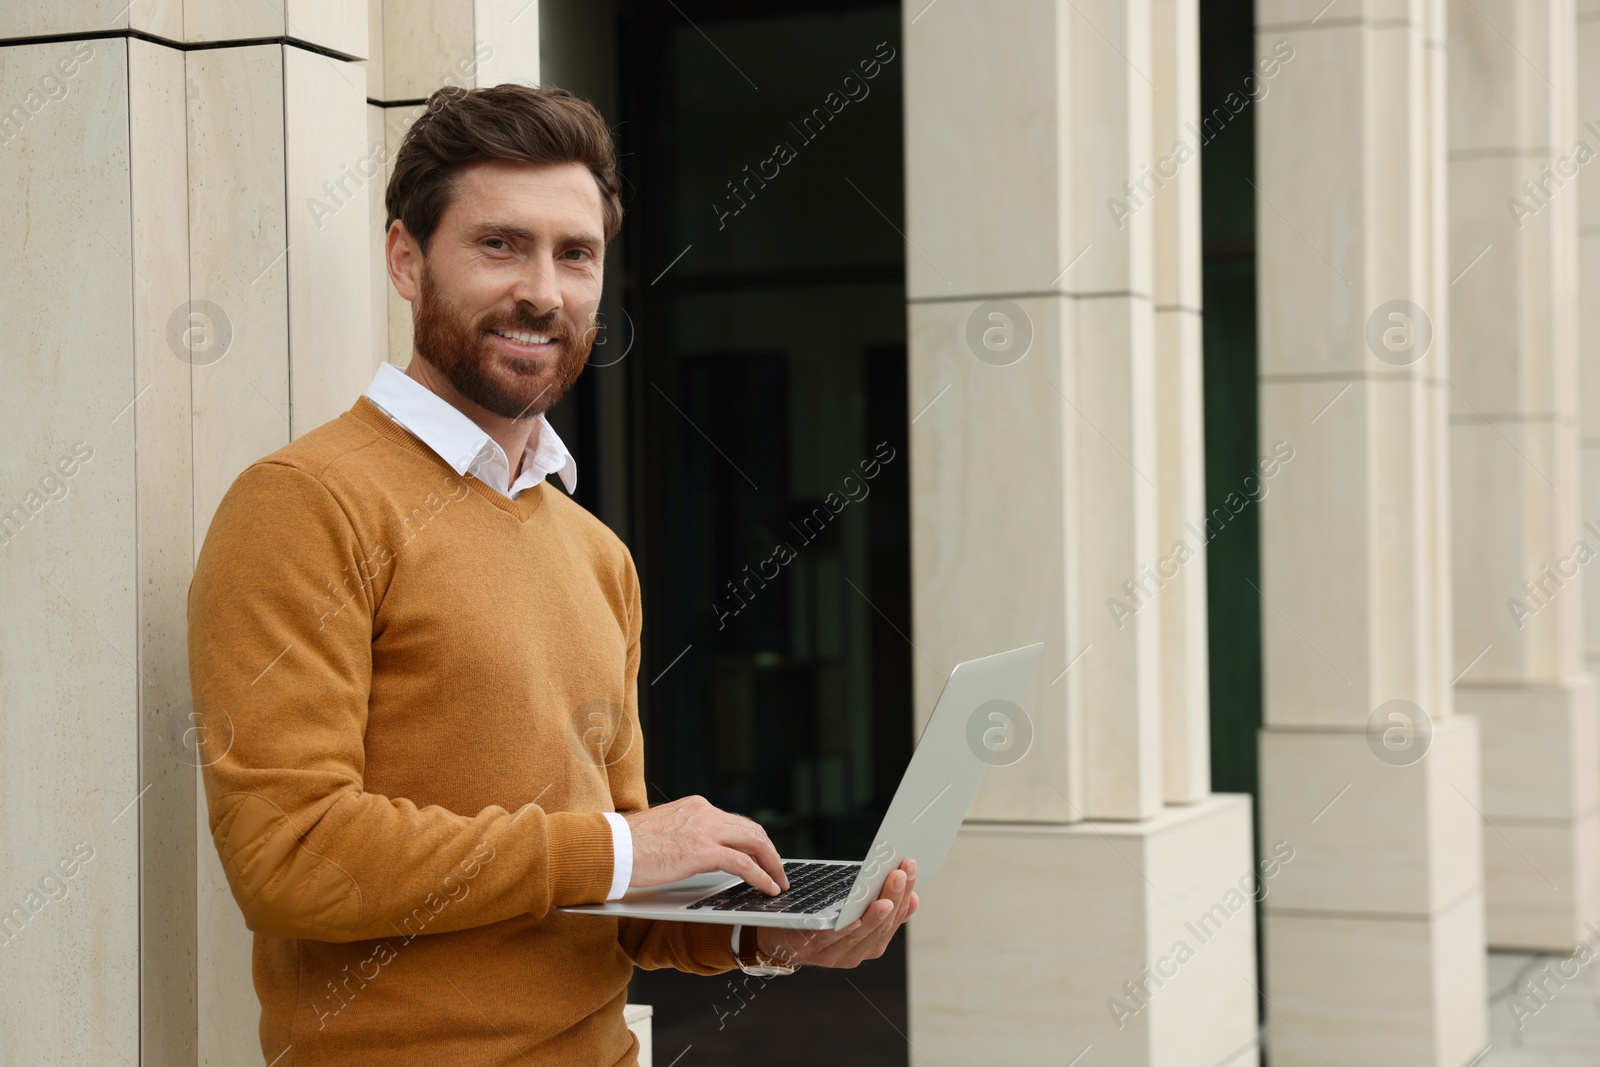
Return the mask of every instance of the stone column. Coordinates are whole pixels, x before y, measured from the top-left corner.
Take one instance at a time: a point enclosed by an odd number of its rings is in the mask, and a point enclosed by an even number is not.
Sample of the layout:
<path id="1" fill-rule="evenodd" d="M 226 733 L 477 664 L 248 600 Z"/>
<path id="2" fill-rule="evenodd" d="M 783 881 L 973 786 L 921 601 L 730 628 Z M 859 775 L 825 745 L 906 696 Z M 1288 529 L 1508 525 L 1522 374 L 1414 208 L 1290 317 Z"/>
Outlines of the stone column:
<path id="1" fill-rule="evenodd" d="M 1600 518 L 1600 169 L 1585 164 L 1579 176 L 1578 294 L 1579 314 L 1578 342 L 1580 423 L 1580 465 L 1584 488 L 1581 517 L 1585 523 Z M 1587 126 L 1591 121 L 1600 127 L 1600 62 L 1594 61 L 1600 44 L 1600 0 L 1578 0 L 1575 31 L 1578 138 L 1600 155 L 1600 135 Z M 1584 666 L 1591 675 L 1600 673 L 1600 568 L 1584 568 L 1584 616 L 1590 623 L 1584 627 Z"/>
<path id="2" fill-rule="evenodd" d="M 1198 117 L 1198 4 L 1167 0 L 1152 4 L 1152 69 L 1162 74 L 1153 92 L 1152 184 L 1160 192 L 1149 201 L 1154 223 L 1153 295 L 1154 299 L 1158 515 L 1155 578 L 1160 583 L 1163 792 L 1167 803 L 1187 803 L 1210 795 L 1207 575 L 1202 356 L 1199 144 L 1192 130 Z"/>
<path id="3" fill-rule="evenodd" d="M 1451 418 L 1456 652 L 1463 670 L 1455 689 L 1458 710 L 1476 717 L 1483 741 L 1483 808 L 1488 942 L 1496 946 L 1567 953 L 1600 913 L 1600 749 L 1593 677 L 1584 671 L 1581 568 L 1600 552 L 1600 533 L 1583 528 L 1578 442 L 1577 171 L 1596 149 L 1577 144 L 1575 24 L 1571 0 L 1452 0 L 1450 7 L 1450 263 L 1458 274 L 1451 289 Z"/>
<path id="4" fill-rule="evenodd" d="M 1442 4 L 1324 6 L 1326 0 L 1265 0 L 1256 7 L 1258 65 L 1275 60 L 1286 67 L 1256 106 L 1260 450 L 1293 459 L 1261 506 L 1264 721 L 1260 751 L 1263 850 L 1282 842 L 1291 850 L 1264 908 L 1264 1007 L 1274 1067 L 1353 1062 L 1374 1067 L 1465 1067 L 1485 1046 L 1484 934 L 1477 723 L 1452 711 L 1451 696 L 1447 411 L 1448 291 L 1445 256 L 1444 33 Z"/>
<path id="5" fill-rule="evenodd" d="M 184 54 L 169 42 L 129 37 L 125 29 L 80 13 L 10 4 L 0 16 L 0 175 L 9 196 L 0 235 L 9 277 L 0 304 L 7 381 L 0 393 L 0 650 L 0 718 L 6 723 L 4 770 L 0 772 L 0 990 L 0 1059 L 7 1063 L 194 1062 L 194 770 L 168 742 L 187 692 L 183 593 L 191 567 L 190 367 L 168 341 L 188 297 L 184 170 Z M 157 37 L 179 31 L 171 12 L 145 12 L 132 25 Z"/>
<path id="6" fill-rule="evenodd" d="M 0 959 L 5 989 L 37 991 L 0 1009 L 0 1059 L 10 1062 L 260 1063 L 246 933 L 219 872 L 205 819 L 193 743 L 196 729 L 187 690 L 185 595 L 196 549 L 216 501 L 241 466 L 343 410 L 366 380 L 366 204 L 314 206 L 361 145 L 366 25 L 363 5 L 192 0 L 185 5 L 9 5 L 0 20 L 0 99 L 17 106 L 4 115 L 0 167 L 20 202 L 0 227 L 16 275 L 6 321 L 15 379 L 2 400 L 11 488 L 33 480 L 4 535 L 5 648 L 25 653 L 0 673 L 5 719 L 21 725 L 0 793 L 7 856 L 41 888 L 23 901 L 24 918 Z"/>
<path id="7" fill-rule="evenodd" d="M 914 642 L 918 716 L 925 717 L 956 661 L 1043 639 L 1048 650 L 1005 736 L 979 755 L 993 764 L 973 811 L 909 931 L 911 1042 L 949 1065 L 1071 1061 L 1091 1045 L 1097 1062 L 1218 1065 L 1256 1063 L 1253 879 L 1248 801 L 1209 794 L 1206 763 L 1203 531 L 1184 540 L 1184 522 L 1199 520 L 1198 143 L 1194 135 L 1196 10 L 1192 0 L 1005 2 L 905 8 Z"/>

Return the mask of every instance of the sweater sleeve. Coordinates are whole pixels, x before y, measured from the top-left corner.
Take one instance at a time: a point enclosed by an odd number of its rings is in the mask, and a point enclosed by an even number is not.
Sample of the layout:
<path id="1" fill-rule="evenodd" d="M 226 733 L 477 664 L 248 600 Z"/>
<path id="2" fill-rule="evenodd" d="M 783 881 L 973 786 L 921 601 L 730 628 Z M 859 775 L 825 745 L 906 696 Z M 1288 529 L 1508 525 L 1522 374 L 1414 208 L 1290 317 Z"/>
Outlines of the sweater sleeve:
<path id="1" fill-rule="evenodd" d="M 618 920 L 618 942 L 635 965 L 644 969 L 668 968 L 704 975 L 720 974 L 738 967 L 727 925 L 623 918 Z M 625 753 L 607 762 L 613 801 L 619 813 L 648 808 L 637 697 L 642 619 L 639 583 L 631 557 L 625 556 L 621 583 L 624 602 L 628 605 L 628 645 L 624 683 L 624 710 L 632 730 L 619 731 L 619 736 L 636 739 Z"/>
<path id="2" fill-rule="evenodd" d="M 371 678 L 372 620 L 390 569 L 373 567 L 344 508 L 321 480 L 294 465 L 264 460 L 243 471 L 222 500 L 204 542 L 189 591 L 188 635 L 191 690 L 204 738 L 201 752 L 210 826 L 228 882 L 250 929 L 270 935 L 338 942 L 405 933 L 414 915 L 434 933 L 485 925 L 528 913 L 541 916 L 555 906 L 604 901 L 612 878 L 612 834 L 603 813 L 548 813 L 531 804 L 514 813 L 494 805 L 470 815 L 369 792 L 363 788 L 364 742 Z"/>

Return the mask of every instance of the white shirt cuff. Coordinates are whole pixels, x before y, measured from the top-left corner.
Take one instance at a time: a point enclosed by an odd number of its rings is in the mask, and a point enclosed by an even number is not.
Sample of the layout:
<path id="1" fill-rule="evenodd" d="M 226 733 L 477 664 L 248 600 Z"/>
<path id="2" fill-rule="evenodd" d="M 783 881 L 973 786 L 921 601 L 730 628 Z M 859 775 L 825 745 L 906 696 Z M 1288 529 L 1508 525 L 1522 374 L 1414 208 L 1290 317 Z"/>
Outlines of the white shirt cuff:
<path id="1" fill-rule="evenodd" d="M 741 925 L 734 925 L 732 929 L 732 949 L 735 959 L 738 959 L 740 933 L 741 929 Z"/>
<path id="2" fill-rule="evenodd" d="M 611 829 L 614 855 L 613 879 L 606 901 L 618 899 L 624 895 L 631 880 L 633 861 L 633 853 L 630 827 L 621 814 L 614 812 L 604 812 Z"/>

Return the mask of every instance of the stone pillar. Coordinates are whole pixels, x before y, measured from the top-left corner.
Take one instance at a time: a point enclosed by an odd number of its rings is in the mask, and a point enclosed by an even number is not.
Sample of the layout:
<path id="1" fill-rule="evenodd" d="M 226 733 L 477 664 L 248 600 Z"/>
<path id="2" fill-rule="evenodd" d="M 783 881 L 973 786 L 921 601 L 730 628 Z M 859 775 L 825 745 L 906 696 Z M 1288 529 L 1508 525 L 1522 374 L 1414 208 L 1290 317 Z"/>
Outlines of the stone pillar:
<path id="1" fill-rule="evenodd" d="M 1600 534 L 1583 528 L 1578 442 L 1577 170 L 1594 149 L 1576 145 L 1575 19 L 1570 0 L 1501 1 L 1453 0 L 1450 6 L 1450 262 L 1458 275 L 1451 290 L 1451 420 L 1455 647 L 1463 672 L 1456 686 L 1457 709 L 1477 718 L 1483 742 L 1483 815 L 1488 943 L 1497 947 L 1566 953 L 1600 914 L 1600 749 L 1593 677 L 1584 671 L 1581 567 L 1600 552 Z"/>
<path id="2" fill-rule="evenodd" d="M 1154 224 L 1153 296 L 1154 300 L 1158 515 L 1156 577 L 1160 584 L 1162 745 L 1164 797 L 1168 804 L 1199 800 L 1210 794 L 1208 630 L 1202 355 L 1200 220 L 1200 161 L 1193 127 L 1198 116 L 1198 4 L 1166 0 L 1152 4 L 1152 69 L 1163 73 L 1153 91 L 1152 171 L 1160 192 L 1150 203 Z"/>
<path id="3" fill-rule="evenodd" d="M 1260 742 L 1262 843 L 1292 849 L 1264 906 L 1264 1011 L 1274 1067 L 1356 1062 L 1373 1067 L 1465 1067 L 1486 1045 L 1481 827 L 1476 719 L 1452 714 L 1447 410 L 1448 282 L 1445 257 L 1444 6 L 1354 4 L 1326 11 L 1321 0 L 1265 0 L 1256 6 L 1258 62 L 1286 66 L 1256 107 L 1260 445 L 1263 453 L 1293 458 L 1261 506 L 1264 721 Z"/>
<path id="4" fill-rule="evenodd" d="M 1578 342 L 1580 425 L 1580 467 L 1584 489 L 1580 516 L 1584 523 L 1600 519 L 1600 169 L 1585 164 L 1579 177 L 1578 290 L 1579 319 Z M 1578 0 L 1575 33 L 1578 138 L 1600 155 L 1600 135 L 1588 126 L 1591 121 L 1600 127 L 1600 63 L 1595 60 L 1600 43 L 1600 0 Z M 1584 616 L 1590 623 L 1584 627 L 1584 666 L 1591 675 L 1600 674 L 1600 568 L 1584 568 Z"/>
<path id="5" fill-rule="evenodd" d="M 14 381 L 2 400 L 9 488 L 49 475 L 7 514 L 0 592 L 8 606 L 0 647 L 24 652 L 0 673 L 5 717 L 22 728 L 0 794 L 7 855 L 40 885 L 0 960 L 5 989 L 37 991 L 0 1009 L 0 1059 L 11 1062 L 259 1063 L 247 937 L 215 863 L 198 778 L 186 668 L 185 595 L 198 542 L 219 495 L 243 465 L 343 410 L 366 380 L 366 205 L 324 201 L 360 147 L 365 97 L 363 5 L 193 0 L 172 5 L 9 5 L 0 22 L 0 99 L 17 106 L 2 117 L 0 167 L 20 202 L 0 228 L 16 278 L 6 318 Z"/>
<path id="6" fill-rule="evenodd" d="M 1200 519 L 1197 144 L 1195 136 L 1196 8 L 1192 0 L 1005 2 L 905 8 L 914 641 L 917 713 L 924 718 L 956 661 L 1043 639 L 1048 649 L 992 766 L 972 813 L 909 931 L 911 1041 L 948 1065 L 1070 1061 L 1091 1045 L 1096 1062 L 1148 1065 L 1256 1063 L 1253 878 L 1248 800 L 1208 794 L 1203 532 L 1185 539 L 1184 522 Z"/>
<path id="7" fill-rule="evenodd" d="M 168 342 L 188 296 L 184 169 L 184 54 L 168 42 L 128 37 L 122 27 L 34 5 L 8 5 L 0 22 L 0 173 L 9 200 L 0 228 L 8 278 L 0 304 L 7 383 L 0 391 L 0 650 L 0 717 L 6 724 L 4 771 L 0 771 L 0 990 L 0 1061 L 8 1063 L 194 1062 L 194 771 L 167 742 L 187 692 L 183 594 L 191 567 L 190 368 Z M 170 10 L 136 15 L 133 28 L 168 37 L 179 30 Z"/>

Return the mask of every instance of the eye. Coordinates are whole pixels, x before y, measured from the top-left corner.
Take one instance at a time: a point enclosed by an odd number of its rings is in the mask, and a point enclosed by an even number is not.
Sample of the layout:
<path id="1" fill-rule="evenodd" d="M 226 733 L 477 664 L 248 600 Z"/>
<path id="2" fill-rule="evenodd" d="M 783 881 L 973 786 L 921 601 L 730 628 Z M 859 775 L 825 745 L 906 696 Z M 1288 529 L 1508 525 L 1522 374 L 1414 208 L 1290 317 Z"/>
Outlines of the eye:
<path id="1" fill-rule="evenodd" d="M 510 245 L 504 238 L 498 237 L 491 237 L 485 239 L 483 243 L 487 245 L 493 242 L 503 246 L 503 248 L 496 248 L 495 251 L 506 250 L 510 250 Z"/>
<path id="2" fill-rule="evenodd" d="M 566 251 L 563 255 L 575 262 L 583 261 L 592 258 L 590 253 L 587 249 L 579 248 L 574 248 Z"/>

